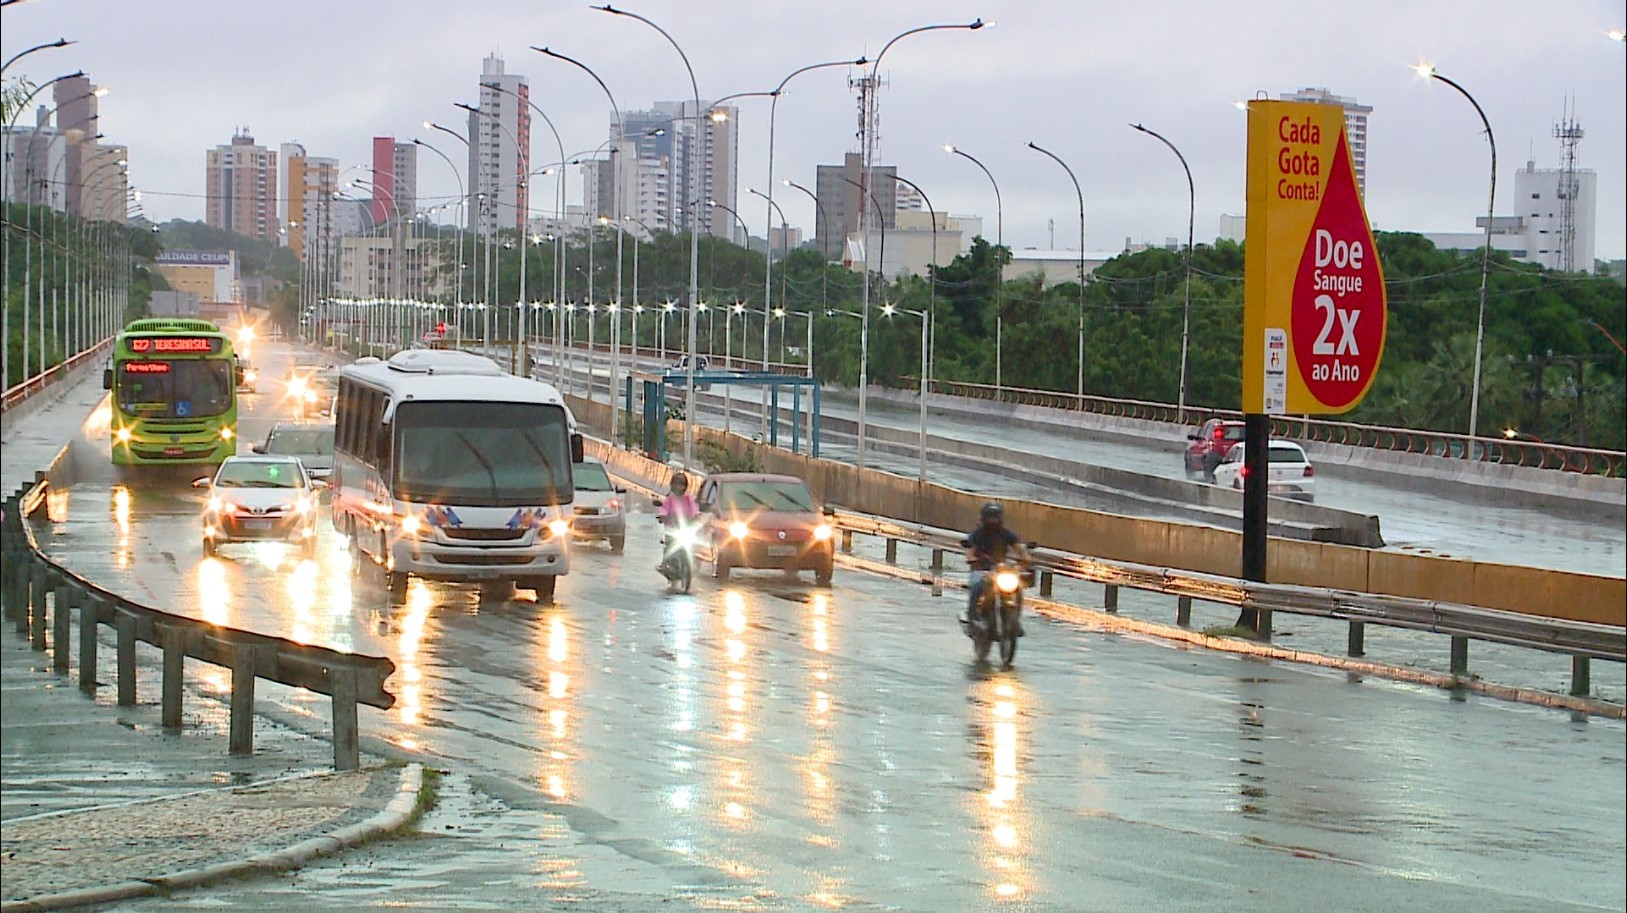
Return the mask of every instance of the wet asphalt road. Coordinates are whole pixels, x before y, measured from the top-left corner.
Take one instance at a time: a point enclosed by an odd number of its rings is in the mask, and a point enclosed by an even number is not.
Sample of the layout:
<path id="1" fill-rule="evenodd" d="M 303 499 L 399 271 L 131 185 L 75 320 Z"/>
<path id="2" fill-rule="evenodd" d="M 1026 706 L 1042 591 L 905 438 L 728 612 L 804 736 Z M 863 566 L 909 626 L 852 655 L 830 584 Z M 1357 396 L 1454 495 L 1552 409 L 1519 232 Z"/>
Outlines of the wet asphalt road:
<path id="1" fill-rule="evenodd" d="M 292 874 L 120 906 L 124 909 L 521 909 L 573 902 L 582 909 L 1193 910 L 1442 910 L 1623 909 L 1627 836 L 1627 743 L 1621 723 L 1194 650 L 1032 617 L 1013 672 L 978 669 L 950 619 L 957 597 L 844 567 L 829 590 L 773 573 L 744 575 L 728 588 L 700 579 L 693 597 L 662 593 L 651 517 L 632 517 L 626 555 L 581 546 L 553 607 L 525 600 L 482 604 L 471 588 L 415 582 L 404 605 L 391 607 L 375 580 L 351 580 L 341 540 L 326 527 L 318 560 L 300 562 L 280 545 L 233 546 L 205 560 L 197 542 L 201 493 L 176 485 L 112 489 L 110 472 L 70 491 L 50 531 L 50 549 L 81 570 L 153 605 L 235 626 L 393 658 L 396 709 L 363 712 L 363 732 L 451 772 L 421 838 L 370 847 Z M 275 687 L 266 691 L 281 712 L 326 730 L 326 701 Z M 252 442 L 277 412 L 270 389 L 242 424 Z"/>

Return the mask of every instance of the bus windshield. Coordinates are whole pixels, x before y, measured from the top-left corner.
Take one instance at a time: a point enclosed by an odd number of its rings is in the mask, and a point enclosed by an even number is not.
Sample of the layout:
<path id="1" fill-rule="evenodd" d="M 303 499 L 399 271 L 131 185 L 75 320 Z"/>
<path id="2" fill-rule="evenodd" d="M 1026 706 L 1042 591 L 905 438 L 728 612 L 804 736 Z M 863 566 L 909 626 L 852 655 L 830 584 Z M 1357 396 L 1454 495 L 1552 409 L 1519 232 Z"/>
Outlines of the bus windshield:
<path id="1" fill-rule="evenodd" d="M 564 410 L 556 405 L 450 401 L 446 402 L 404 402 L 396 408 L 394 421 L 400 446 L 396 453 L 396 497 L 413 502 L 480 507 L 534 506 L 569 503 L 573 497 L 569 440 Z"/>
<path id="2" fill-rule="evenodd" d="M 226 358 L 205 360 L 127 361 L 120 363 L 117 390 L 118 405 L 122 411 L 143 418 L 207 418 L 221 415 L 232 407 L 235 384 L 232 362 Z"/>

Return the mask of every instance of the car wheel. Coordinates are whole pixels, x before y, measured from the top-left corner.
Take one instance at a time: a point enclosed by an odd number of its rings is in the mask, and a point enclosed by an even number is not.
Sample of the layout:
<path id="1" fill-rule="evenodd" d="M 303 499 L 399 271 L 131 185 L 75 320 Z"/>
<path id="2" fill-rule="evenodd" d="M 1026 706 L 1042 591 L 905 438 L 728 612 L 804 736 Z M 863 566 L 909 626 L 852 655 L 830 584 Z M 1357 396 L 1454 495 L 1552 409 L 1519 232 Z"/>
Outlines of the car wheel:
<path id="1" fill-rule="evenodd" d="M 213 557 L 217 555 L 218 551 L 218 547 L 214 538 L 210 537 L 204 537 L 202 541 L 202 550 L 205 557 Z"/>
<path id="2" fill-rule="evenodd" d="M 392 604 L 398 604 L 405 601 L 409 582 L 409 576 L 406 572 L 390 571 L 384 571 L 385 583 Z"/>
<path id="3" fill-rule="evenodd" d="M 732 567 L 726 559 L 719 553 L 714 560 L 714 576 L 720 583 L 726 583 L 729 581 Z"/>
<path id="4" fill-rule="evenodd" d="M 517 583 L 519 587 L 532 589 L 535 594 L 536 601 L 540 604 L 550 604 L 554 602 L 557 580 L 557 576 L 546 575 L 526 578 Z"/>
<path id="5" fill-rule="evenodd" d="M 815 580 L 818 585 L 828 587 L 832 581 L 834 568 L 833 563 L 822 565 L 815 570 Z"/>
<path id="6" fill-rule="evenodd" d="M 625 535 L 610 536 L 609 541 L 610 550 L 614 554 L 623 554 L 625 543 Z"/>

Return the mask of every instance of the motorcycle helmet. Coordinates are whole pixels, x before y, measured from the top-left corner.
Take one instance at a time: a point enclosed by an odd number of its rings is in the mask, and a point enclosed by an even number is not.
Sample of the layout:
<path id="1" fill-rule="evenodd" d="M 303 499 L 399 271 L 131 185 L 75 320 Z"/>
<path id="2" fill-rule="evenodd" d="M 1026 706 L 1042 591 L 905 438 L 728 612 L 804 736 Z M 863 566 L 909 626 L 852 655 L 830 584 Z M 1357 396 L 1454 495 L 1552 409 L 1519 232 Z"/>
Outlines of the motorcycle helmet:
<path id="1" fill-rule="evenodd" d="M 981 509 L 979 517 L 983 526 L 992 526 L 1003 522 L 1003 507 L 997 502 L 989 501 Z"/>

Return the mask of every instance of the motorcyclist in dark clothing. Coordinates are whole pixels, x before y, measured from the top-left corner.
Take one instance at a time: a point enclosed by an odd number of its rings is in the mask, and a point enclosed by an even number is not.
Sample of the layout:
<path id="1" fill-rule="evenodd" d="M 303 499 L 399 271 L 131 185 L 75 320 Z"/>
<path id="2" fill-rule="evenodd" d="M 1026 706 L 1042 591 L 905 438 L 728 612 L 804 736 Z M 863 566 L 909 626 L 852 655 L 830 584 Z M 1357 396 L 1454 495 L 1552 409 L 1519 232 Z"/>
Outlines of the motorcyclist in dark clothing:
<path id="1" fill-rule="evenodd" d="M 971 567 L 968 601 L 959 619 L 963 623 L 969 622 L 989 587 L 993 585 L 991 570 L 1010 555 L 1025 566 L 1029 560 L 1027 548 L 1019 536 L 1005 526 L 1003 508 L 997 501 L 985 503 L 980 512 L 980 525 L 963 539 L 967 560 Z"/>

